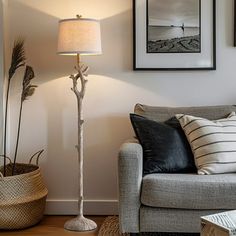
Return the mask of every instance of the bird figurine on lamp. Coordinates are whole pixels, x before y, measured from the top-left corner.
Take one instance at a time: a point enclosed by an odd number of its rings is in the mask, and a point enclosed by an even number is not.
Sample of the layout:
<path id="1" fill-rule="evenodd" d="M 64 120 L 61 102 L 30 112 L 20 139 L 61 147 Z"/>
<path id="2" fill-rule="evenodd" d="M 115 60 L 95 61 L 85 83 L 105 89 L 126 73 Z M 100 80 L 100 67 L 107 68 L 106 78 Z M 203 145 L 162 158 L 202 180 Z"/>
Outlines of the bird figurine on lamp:
<path id="1" fill-rule="evenodd" d="M 78 74 L 68 77 L 72 79 L 73 85 L 71 89 L 76 95 L 78 112 L 78 143 L 76 147 L 78 154 L 79 169 L 78 173 L 79 185 L 78 208 L 78 215 L 77 217 L 67 221 L 63 227 L 68 230 L 81 232 L 86 231 L 90 231 L 96 229 L 97 227 L 96 223 L 93 221 L 84 217 L 83 212 L 83 162 L 84 158 L 83 153 L 83 123 L 84 123 L 82 111 L 83 99 L 85 95 L 86 85 L 87 81 L 85 77 L 88 76 L 89 67 L 84 65 L 80 61 L 80 55 L 97 55 L 102 53 L 101 46 L 101 41 L 100 24 L 98 20 L 92 19 L 83 18 L 79 15 L 77 15 L 77 18 L 60 20 L 59 22 L 58 45 L 58 54 L 63 55 L 72 55 L 77 56 L 77 65 L 75 68 Z"/>

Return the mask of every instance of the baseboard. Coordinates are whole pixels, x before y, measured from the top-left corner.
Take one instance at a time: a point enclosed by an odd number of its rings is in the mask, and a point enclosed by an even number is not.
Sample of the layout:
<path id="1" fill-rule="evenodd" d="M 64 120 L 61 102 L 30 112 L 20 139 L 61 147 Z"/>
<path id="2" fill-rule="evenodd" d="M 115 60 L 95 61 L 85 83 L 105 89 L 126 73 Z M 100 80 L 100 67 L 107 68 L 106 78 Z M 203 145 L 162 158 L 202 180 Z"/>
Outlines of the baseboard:
<path id="1" fill-rule="evenodd" d="M 118 201 L 116 200 L 85 200 L 84 203 L 84 214 L 89 215 L 117 215 L 118 213 Z M 48 215 L 77 215 L 77 210 L 78 202 L 75 200 L 53 200 L 49 199 L 46 203 L 46 208 L 45 213 Z"/>

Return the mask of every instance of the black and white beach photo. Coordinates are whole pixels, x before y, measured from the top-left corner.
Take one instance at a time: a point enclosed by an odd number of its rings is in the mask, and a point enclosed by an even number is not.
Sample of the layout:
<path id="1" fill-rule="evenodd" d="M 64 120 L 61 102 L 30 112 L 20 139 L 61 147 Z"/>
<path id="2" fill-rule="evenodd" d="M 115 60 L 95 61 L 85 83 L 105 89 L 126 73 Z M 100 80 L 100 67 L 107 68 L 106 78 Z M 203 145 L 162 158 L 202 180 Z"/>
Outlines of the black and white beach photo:
<path id="1" fill-rule="evenodd" d="M 201 0 L 147 0 L 147 53 L 200 53 L 201 51 Z"/>

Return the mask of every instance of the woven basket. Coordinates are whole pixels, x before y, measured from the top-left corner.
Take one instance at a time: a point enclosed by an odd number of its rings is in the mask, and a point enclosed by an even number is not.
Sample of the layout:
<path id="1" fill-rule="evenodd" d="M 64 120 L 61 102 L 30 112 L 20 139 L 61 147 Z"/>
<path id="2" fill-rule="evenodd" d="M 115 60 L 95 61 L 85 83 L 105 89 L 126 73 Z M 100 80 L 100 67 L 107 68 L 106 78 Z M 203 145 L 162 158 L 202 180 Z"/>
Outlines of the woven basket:
<path id="1" fill-rule="evenodd" d="M 46 188 L 41 175 L 40 169 L 38 166 L 38 157 L 35 165 L 31 164 L 32 158 L 29 164 L 21 164 L 17 163 L 15 169 L 15 175 L 10 177 L 13 165 L 12 163 L 8 164 L 6 170 L 6 177 L 3 177 L 3 167 L 0 168 L 0 229 L 8 230 L 15 229 L 21 229 L 26 228 L 32 226 L 36 224 L 42 219 L 45 207 L 46 199 L 48 192 L 47 188 Z"/>

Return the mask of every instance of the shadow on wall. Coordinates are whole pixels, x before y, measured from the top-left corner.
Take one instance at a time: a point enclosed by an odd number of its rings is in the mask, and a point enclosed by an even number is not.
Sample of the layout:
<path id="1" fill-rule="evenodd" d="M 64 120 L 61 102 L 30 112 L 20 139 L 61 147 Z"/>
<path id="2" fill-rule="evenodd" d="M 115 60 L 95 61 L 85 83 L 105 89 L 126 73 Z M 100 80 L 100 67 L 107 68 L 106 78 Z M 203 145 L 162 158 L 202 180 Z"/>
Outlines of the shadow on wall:
<path id="1" fill-rule="evenodd" d="M 71 69 L 71 65 L 73 65 L 73 58 L 67 57 L 68 58 L 61 57 L 56 54 L 57 50 L 57 37 L 58 23 L 59 19 L 44 13 L 25 5 L 21 3 L 17 1 L 9 1 L 9 6 L 10 12 L 9 16 L 10 20 L 9 23 L 11 27 L 10 32 L 10 39 L 12 43 L 15 38 L 20 37 L 25 38 L 26 53 L 28 60 L 28 62 L 34 66 L 36 74 L 40 74 L 40 80 L 38 80 L 39 83 L 43 83 L 49 80 L 66 76 Z"/>

